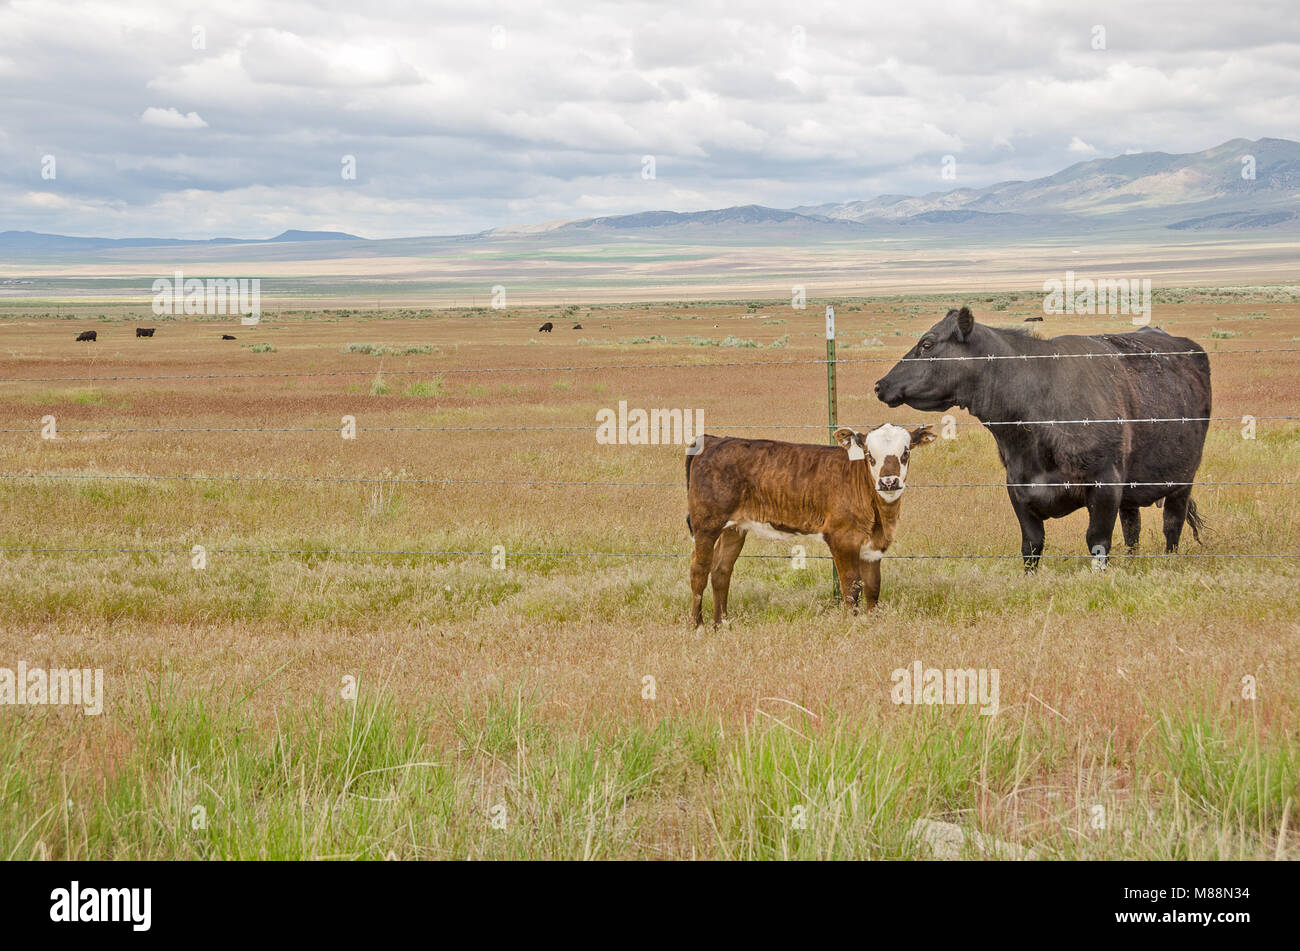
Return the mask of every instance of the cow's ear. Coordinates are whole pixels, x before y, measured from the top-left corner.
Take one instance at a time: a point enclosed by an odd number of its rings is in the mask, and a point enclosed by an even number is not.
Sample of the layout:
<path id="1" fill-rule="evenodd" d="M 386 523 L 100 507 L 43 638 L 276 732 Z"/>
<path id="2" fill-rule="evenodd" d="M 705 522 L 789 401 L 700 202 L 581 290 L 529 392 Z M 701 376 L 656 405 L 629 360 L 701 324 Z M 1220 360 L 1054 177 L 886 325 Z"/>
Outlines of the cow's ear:
<path id="1" fill-rule="evenodd" d="M 964 342 L 965 338 L 969 336 L 974 326 L 974 317 L 968 306 L 963 306 L 958 313 L 957 318 L 957 327 L 960 335 L 960 339 Z"/>
<path id="2" fill-rule="evenodd" d="M 913 448 L 933 442 L 937 437 L 932 430 L 930 425 L 926 424 L 918 427 L 911 432 L 911 447 Z"/>

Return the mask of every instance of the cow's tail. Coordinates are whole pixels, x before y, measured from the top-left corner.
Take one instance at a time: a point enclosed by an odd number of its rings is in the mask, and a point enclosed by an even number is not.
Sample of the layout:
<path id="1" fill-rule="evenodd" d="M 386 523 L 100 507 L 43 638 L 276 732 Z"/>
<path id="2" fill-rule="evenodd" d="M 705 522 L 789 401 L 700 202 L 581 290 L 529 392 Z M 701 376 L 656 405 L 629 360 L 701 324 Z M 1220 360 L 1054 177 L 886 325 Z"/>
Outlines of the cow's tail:
<path id="1" fill-rule="evenodd" d="M 1208 531 L 1207 524 L 1199 512 L 1195 502 L 1189 499 L 1186 517 L 1187 524 L 1191 527 L 1194 538 L 1198 544 L 1204 544 L 1201 540 L 1201 531 Z"/>

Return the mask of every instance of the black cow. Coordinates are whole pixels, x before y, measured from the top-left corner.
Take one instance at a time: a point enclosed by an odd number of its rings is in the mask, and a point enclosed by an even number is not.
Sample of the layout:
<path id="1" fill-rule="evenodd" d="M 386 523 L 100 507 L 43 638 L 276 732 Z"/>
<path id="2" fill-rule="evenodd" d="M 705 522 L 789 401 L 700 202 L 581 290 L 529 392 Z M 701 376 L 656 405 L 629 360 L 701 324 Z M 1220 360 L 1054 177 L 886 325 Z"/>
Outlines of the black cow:
<path id="1" fill-rule="evenodd" d="M 153 337 L 156 328 L 136 328 L 136 337 L 139 338 Z"/>
<path id="2" fill-rule="evenodd" d="M 580 324 L 575 324 L 572 329 L 575 330 L 579 330 L 583 329 L 582 325 L 579 323 Z"/>
<path id="3" fill-rule="evenodd" d="M 1166 552 L 1176 552 L 1185 521 L 1198 541 L 1204 524 L 1190 498 L 1211 414 L 1211 385 L 1209 359 L 1198 343 L 1149 327 L 1130 333 L 1039 338 L 1020 328 L 999 329 L 977 324 L 968 307 L 950 310 L 874 388 L 879 399 L 893 407 L 905 404 L 922 411 L 942 412 L 955 405 L 967 410 L 990 429 L 1007 474 L 1008 492 L 1021 529 L 1025 570 L 1035 570 L 1043 549 L 1045 519 L 1062 517 L 1085 506 L 1089 513 L 1086 541 L 1097 568 L 1105 568 L 1117 514 L 1128 549 L 1136 549 L 1140 532 L 1140 507 L 1163 503 Z M 1076 420 L 1159 419 L 1171 422 L 1099 422 L 1058 425 L 999 425 L 1022 420 Z M 1067 487 L 1033 487 L 1024 483 L 1072 483 Z M 1076 354 L 1106 354 L 1088 359 Z"/>
<path id="4" fill-rule="evenodd" d="M 548 321 L 539 327 L 538 330 L 540 332 L 552 332 L 553 328 L 553 323 Z"/>
<path id="5" fill-rule="evenodd" d="M 221 338 L 223 340 L 234 340 L 237 338 L 233 335 L 227 334 L 223 334 Z"/>
<path id="6" fill-rule="evenodd" d="M 97 332 L 92 330 L 90 331 L 84 331 L 78 334 L 76 341 L 82 341 L 97 342 Z"/>

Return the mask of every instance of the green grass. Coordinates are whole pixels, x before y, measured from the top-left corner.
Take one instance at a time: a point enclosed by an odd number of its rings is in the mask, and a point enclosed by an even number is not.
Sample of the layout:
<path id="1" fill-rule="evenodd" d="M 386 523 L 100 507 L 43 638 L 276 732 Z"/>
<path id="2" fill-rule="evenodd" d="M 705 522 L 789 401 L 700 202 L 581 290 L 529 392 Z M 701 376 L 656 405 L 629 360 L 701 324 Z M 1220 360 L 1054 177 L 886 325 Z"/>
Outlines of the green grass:
<path id="1" fill-rule="evenodd" d="M 439 352 L 431 345 L 392 345 L 368 343 L 350 343 L 344 349 L 344 353 L 378 356 L 399 356 L 429 354 Z"/>
<path id="2" fill-rule="evenodd" d="M 219 701 L 167 678 L 132 685 L 110 719 L 64 710 L 15 710 L 0 721 L 0 853 L 5 858 L 148 859 L 617 858 L 672 853 L 735 859 L 904 859 L 922 855 L 908 833 L 916 819 L 941 820 L 1007 840 L 1010 816 L 1031 800 L 1054 820 L 1025 826 L 1019 842 L 1044 858 L 1274 858 L 1277 834 L 1293 807 L 1300 767 L 1293 736 L 1260 741 L 1250 723 L 1191 707 L 1177 715 L 1165 713 L 1136 750 L 1120 754 L 1098 740 L 1013 716 L 987 718 L 968 712 L 899 707 L 871 717 L 814 716 L 796 707 L 770 702 L 744 727 L 728 730 L 710 716 L 655 715 L 578 730 L 558 729 L 542 715 L 543 696 L 503 692 L 453 707 L 406 705 L 360 676 L 357 699 L 344 699 L 342 687 L 302 705 L 281 705 L 257 715 L 247 701 L 258 685 Z M 102 770 L 75 772 L 50 748 L 52 719 L 70 749 L 98 749 Z M 1104 779 L 1117 764 L 1130 775 L 1123 789 Z M 1107 821 L 1099 828 L 1091 820 L 1101 806 Z"/>
<path id="3" fill-rule="evenodd" d="M 743 339 L 730 334 L 721 339 L 696 336 L 689 336 L 685 339 L 691 346 L 706 347 L 745 348 L 759 348 L 761 345 L 751 339 Z"/>
<path id="4" fill-rule="evenodd" d="M 411 382 L 403 391 L 405 396 L 426 398 L 443 396 L 445 392 L 443 381 L 441 377 L 437 377 L 431 380 Z"/>
<path id="5" fill-rule="evenodd" d="M 663 335 L 652 335 L 645 337 L 636 337 L 625 339 L 618 342 L 621 345 L 667 344 L 669 342 L 667 337 Z"/>

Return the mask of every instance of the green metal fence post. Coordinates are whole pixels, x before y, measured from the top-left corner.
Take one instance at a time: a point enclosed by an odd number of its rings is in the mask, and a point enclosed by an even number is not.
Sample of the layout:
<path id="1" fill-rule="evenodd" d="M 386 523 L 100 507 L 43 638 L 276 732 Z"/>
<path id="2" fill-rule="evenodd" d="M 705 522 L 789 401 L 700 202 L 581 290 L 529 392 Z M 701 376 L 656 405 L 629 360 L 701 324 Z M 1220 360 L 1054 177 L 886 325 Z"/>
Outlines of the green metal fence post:
<path id="1" fill-rule="evenodd" d="M 836 357 L 836 348 L 834 318 L 834 310 L 832 305 L 828 305 L 825 312 L 826 328 L 827 372 L 828 394 L 828 433 L 830 444 L 835 445 L 834 433 L 837 427 Z M 838 570 L 832 563 L 833 597 L 837 602 L 841 597 Z"/>

